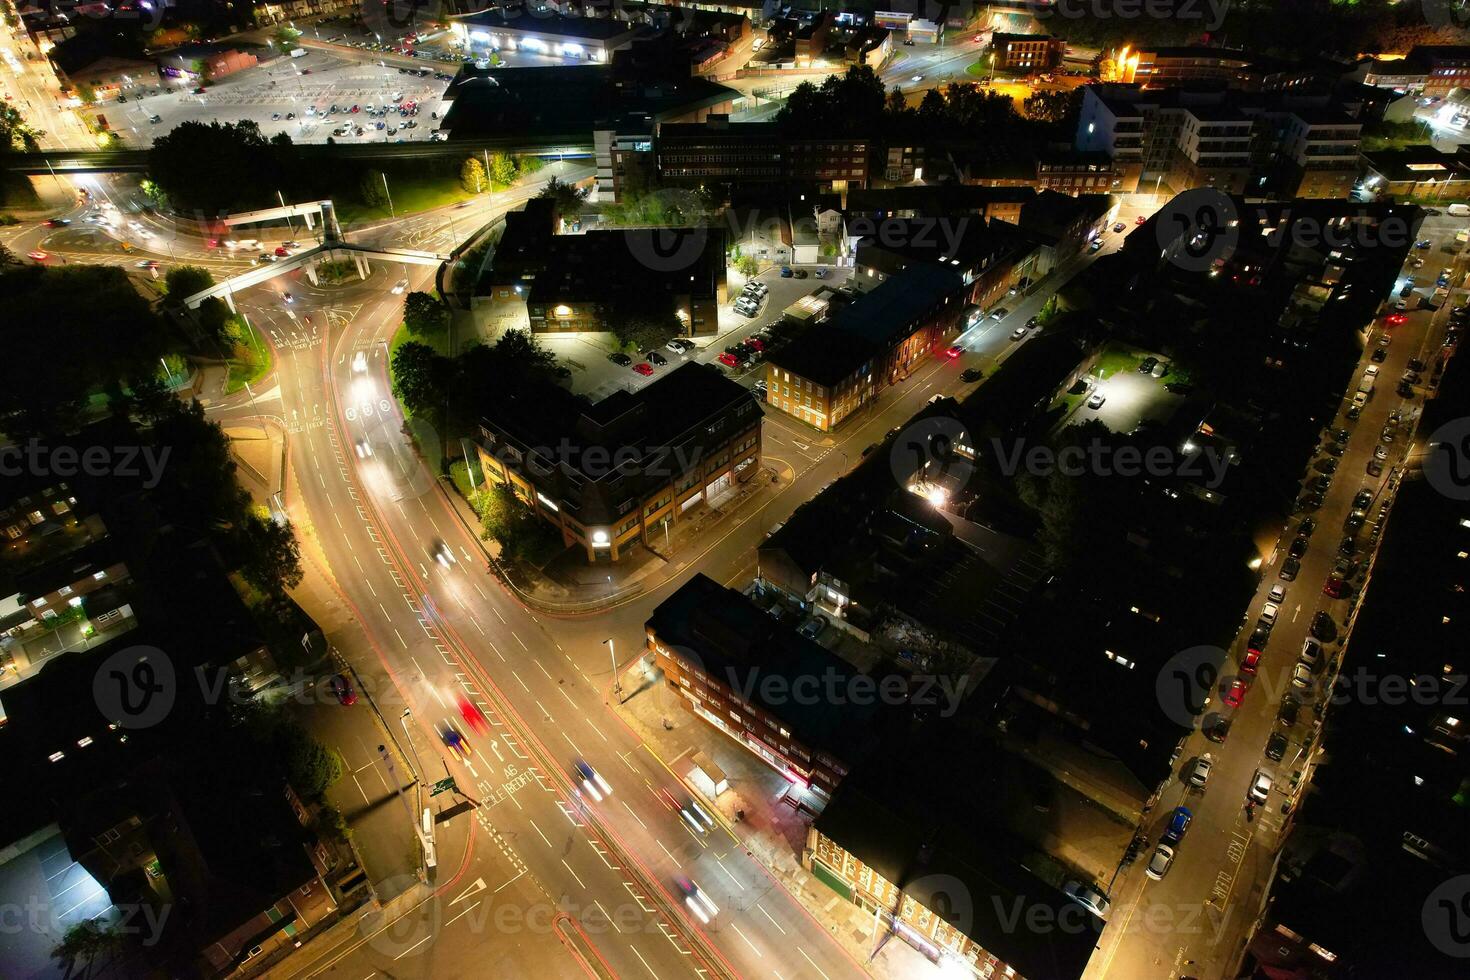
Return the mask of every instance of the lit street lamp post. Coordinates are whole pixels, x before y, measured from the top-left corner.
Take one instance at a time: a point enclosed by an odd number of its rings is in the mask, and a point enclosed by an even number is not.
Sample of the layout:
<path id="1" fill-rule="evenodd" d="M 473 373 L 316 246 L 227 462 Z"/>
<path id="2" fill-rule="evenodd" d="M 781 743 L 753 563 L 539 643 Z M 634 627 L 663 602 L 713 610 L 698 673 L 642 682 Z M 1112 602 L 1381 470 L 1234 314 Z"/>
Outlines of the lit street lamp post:
<path id="1" fill-rule="evenodd" d="M 618 696 L 619 703 L 622 703 L 621 695 L 622 691 L 616 661 L 614 641 L 611 637 L 603 641 L 609 648 L 613 677 L 613 689 L 615 696 Z"/>

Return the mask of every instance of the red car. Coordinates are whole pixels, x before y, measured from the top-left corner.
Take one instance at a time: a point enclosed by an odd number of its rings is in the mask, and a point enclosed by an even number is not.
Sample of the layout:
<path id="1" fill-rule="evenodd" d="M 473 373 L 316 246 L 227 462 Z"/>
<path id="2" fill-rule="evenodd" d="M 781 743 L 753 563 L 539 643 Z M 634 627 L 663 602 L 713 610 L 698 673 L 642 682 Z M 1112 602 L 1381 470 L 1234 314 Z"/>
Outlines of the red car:
<path id="1" fill-rule="evenodd" d="M 277 247 L 273 252 L 279 257 L 286 257 L 290 255 L 290 252 L 284 247 Z"/>
<path id="2" fill-rule="evenodd" d="M 1146 217 L 1140 214 L 1136 219 L 1135 224 L 1138 225 L 1142 225 L 1146 223 Z"/>
<path id="3" fill-rule="evenodd" d="M 45 262 L 49 257 L 47 252 L 40 250 L 33 250 L 28 253 L 28 256 L 32 259 L 38 262 Z"/>
<path id="4" fill-rule="evenodd" d="M 1328 596 L 1335 599 L 1343 598 L 1347 592 L 1347 584 L 1345 580 L 1333 574 L 1325 583 L 1323 589 L 1323 593 Z"/>
<path id="5" fill-rule="evenodd" d="M 654 374 L 654 370 L 651 365 L 645 362 L 641 362 L 633 366 L 633 370 L 643 376 L 650 376 Z"/>
<path id="6" fill-rule="evenodd" d="M 958 345 L 951 345 L 945 352 L 945 356 L 952 359 L 960 356 L 964 351 L 964 349 Z"/>
<path id="7" fill-rule="evenodd" d="M 1239 707 L 1243 700 L 1248 689 L 1248 685 L 1245 681 L 1237 679 L 1233 681 L 1230 687 L 1224 695 L 1223 700 L 1226 705 L 1233 708 Z"/>
<path id="8" fill-rule="evenodd" d="M 333 675 L 330 679 L 330 686 L 333 693 L 339 703 L 345 706 L 350 706 L 356 702 L 357 697 L 345 675 L 339 673 Z"/>
<path id="9" fill-rule="evenodd" d="M 720 363 L 732 368 L 738 365 L 738 361 L 732 354 L 726 353 L 721 353 L 717 358 Z"/>
<path id="10" fill-rule="evenodd" d="M 1402 313 L 1394 313 L 1389 315 L 1385 319 L 1385 323 L 1390 326 L 1394 326 L 1401 325 L 1407 321 L 1407 315 Z"/>
<path id="11" fill-rule="evenodd" d="M 458 708 L 463 719 L 472 730 L 483 735 L 489 728 L 488 722 L 480 708 L 466 697 L 460 696 L 458 700 Z"/>
<path id="12" fill-rule="evenodd" d="M 764 342 L 757 337 L 752 336 L 746 339 L 744 343 L 759 352 L 764 351 Z"/>
<path id="13" fill-rule="evenodd" d="M 1242 662 L 1240 667 L 1241 673 L 1254 676 L 1257 672 L 1262 655 L 1261 651 L 1256 650 L 1248 652 L 1246 657 Z"/>

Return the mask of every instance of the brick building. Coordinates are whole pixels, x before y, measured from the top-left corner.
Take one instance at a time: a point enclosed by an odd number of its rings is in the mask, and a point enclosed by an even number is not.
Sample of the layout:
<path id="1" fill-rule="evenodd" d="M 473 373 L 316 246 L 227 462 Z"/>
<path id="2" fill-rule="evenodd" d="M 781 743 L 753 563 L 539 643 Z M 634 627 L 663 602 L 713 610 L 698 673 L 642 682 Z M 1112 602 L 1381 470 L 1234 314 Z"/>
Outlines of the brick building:
<path id="1" fill-rule="evenodd" d="M 718 500 L 760 471 L 762 412 L 749 391 L 710 365 L 687 362 L 637 392 L 620 391 L 594 404 L 553 385 L 531 402 L 504 405 L 495 418 L 483 418 L 478 455 L 487 478 L 510 485 L 525 506 L 560 532 L 564 545 L 582 547 L 588 562 L 618 561 L 629 547 L 662 539 L 664 528 L 677 526 L 695 506 Z"/>
<path id="2" fill-rule="evenodd" d="M 996 33 L 992 35 L 991 48 L 995 69 L 1030 74 L 1048 72 L 1059 66 L 1066 52 L 1066 42 L 1060 38 L 1044 34 L 1024 34 Z"/>
<path id="3" fill-rule="evenodd" d="M 804 138 L 786 133 L 780 124 L 773 122 L 731 123 L 727 116 L 713 115 L 704 123 L 666 123 L 660 127 L 655 143 L 659 176 L 673 182 L 692 184 L 707 182 L 771 182 L 815 184 L 826 190 L 867 186 L 870 145 L 862 138 Z"/>

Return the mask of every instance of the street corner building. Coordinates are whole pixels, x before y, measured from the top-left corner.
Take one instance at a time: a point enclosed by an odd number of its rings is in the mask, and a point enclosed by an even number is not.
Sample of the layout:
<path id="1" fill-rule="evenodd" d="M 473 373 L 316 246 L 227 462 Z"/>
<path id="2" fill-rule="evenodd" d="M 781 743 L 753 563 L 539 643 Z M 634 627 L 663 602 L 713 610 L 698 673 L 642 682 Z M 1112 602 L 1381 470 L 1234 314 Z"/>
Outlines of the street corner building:
<path id="1" fill-rule="evenodd" d="M 619 391 L 594 404 L 556 387 L 532 403 L 514 400 L 481 422 L 480 462 L 489 479 L 510 485 L 520 500 L 559 531 L 566 546 L 582 547 L 588 562 L 618 562 L 632 547 L 653 545 L 668 530 L 695 515 L 696 508 L 716 506 L 761 471 L 761 410 L 750 392 L 713 367 L 690 362 L 637 392 Z"/>

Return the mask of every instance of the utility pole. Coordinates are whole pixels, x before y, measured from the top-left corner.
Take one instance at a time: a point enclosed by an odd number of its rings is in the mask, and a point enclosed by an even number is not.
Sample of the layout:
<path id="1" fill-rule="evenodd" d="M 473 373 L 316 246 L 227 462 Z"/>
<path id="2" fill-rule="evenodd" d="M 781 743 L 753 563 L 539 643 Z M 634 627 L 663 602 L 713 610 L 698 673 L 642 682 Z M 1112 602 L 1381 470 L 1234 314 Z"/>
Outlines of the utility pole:
<path id="1" fill-rule="evenodd" d="M 613 689 L 615 696 L 618 696 L 619 704 L 623 703 L 620 696 L 622 691 L 616 663 L 614 640 L 611 637 L 603 641 L 609 648 L 614 682 Z"/>
<path id="2" fill-rule="evenodd" d="M 388 202 L 390 207 L 390 217 L 396 218 L 396 212 L 394 208 L 386 179 L 386 173 L 380 170 L 380 175 Z"/>

